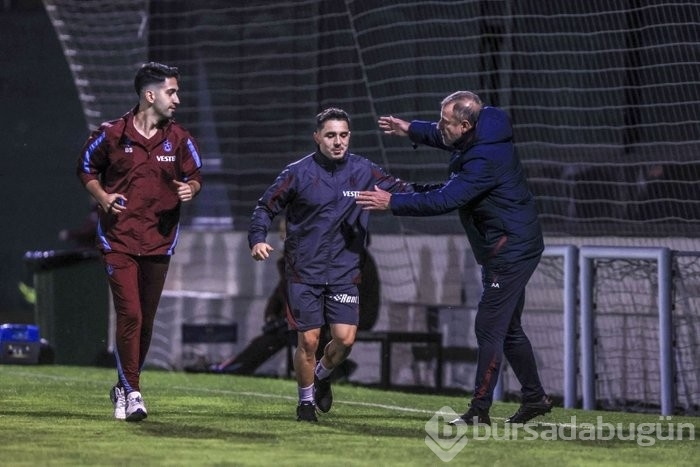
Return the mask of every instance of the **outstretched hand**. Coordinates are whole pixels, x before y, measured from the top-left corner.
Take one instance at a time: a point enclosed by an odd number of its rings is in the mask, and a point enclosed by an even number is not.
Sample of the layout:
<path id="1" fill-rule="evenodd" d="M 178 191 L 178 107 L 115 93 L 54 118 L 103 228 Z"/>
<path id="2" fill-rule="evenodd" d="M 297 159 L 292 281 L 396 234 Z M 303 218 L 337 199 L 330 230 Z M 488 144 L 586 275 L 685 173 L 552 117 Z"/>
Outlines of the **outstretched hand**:
<path id="1" fill-rule="evenodd" d="M 378 124 L 380 129 L 386 134 L 401 136 L 407 136 L 410 123 L 408 122 L 392 116 L 381 116 L 378 120 Z"/>
<path id="2" fill-rule="evenodd" d="M 389 209 L 391 193 L 384 190 L 375 185 L 374 191 L 361 191 L 355 196 L 356 203 L 362 206 L 363 210 L 385 210 Z"/>

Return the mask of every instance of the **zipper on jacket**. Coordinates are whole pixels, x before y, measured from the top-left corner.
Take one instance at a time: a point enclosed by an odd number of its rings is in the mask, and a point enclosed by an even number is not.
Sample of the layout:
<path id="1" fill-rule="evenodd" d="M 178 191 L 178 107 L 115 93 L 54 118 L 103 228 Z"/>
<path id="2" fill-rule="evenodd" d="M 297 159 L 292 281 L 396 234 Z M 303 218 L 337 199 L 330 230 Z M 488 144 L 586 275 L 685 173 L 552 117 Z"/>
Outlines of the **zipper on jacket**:
<path id="1" fill-rule="evenodd" d="M 330 176 L 332 180 L 333 184 L 334 192 L 333 211 L 337 210 L 338 202 L 338 189 L 336 173 L 336 166 L 330 172 Z M 328 245 L 326 249 L 327 253 L 326 264 L 329 265 L 325 270 L 326 277 L 324 281 L 325 285 L 329 285 L 329 272 L 331 268 L 331 263 L 332 241 L 331 237 L 331 245 Z M 337 226 L 334 227 L 337 228 Z"/>

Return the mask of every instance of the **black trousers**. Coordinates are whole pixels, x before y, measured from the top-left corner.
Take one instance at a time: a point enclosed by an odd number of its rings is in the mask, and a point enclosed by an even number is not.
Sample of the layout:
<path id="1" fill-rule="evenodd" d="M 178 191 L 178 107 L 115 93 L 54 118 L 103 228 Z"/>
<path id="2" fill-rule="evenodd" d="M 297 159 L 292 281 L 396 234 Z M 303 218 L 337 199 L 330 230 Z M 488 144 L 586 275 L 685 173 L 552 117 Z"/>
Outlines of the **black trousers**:
<path id="1" fill-rule="evenodd" d="M 472 406 L 479 409 L 488 409 L 493 401 L 493 392 L 496 385 L 503 357 L 507 359 L 521 385 L 522 402 L 530 402 L 540 400 L 545 394 L 540 380 L 534 355 L 531 344 L 521 325 L 521 319 L 525 298 L 525 289 L 540 260 L 540 256 L 510 265 L 506 268 L 482 268 L 483 291 L 475 320 L 475 330 L 478 346 L 478 358 Z"/>

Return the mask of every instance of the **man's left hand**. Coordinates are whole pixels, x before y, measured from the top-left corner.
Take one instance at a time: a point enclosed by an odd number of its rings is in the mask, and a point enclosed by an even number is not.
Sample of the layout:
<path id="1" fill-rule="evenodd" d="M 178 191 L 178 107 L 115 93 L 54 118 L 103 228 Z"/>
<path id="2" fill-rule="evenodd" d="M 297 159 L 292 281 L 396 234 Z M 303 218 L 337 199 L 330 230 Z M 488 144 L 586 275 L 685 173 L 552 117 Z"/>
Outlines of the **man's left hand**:
<path id="1" fill-rule="evenodd" d="M 192 200 L 196 194 L 194 186 L 192 184 L 178 181 L 173 179 L 173 183 L 176 185 L 176 189 L 178 197 L 181 201 L 186 202 Z"/>

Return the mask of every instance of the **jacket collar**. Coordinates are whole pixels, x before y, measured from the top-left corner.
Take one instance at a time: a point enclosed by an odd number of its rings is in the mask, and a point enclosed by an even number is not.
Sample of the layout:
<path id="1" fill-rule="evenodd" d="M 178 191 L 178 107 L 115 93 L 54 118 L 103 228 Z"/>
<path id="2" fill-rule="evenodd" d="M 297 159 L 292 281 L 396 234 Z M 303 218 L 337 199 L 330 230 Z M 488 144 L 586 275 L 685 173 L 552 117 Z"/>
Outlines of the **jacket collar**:
<path id="1" fill-rule="evenodd" d="M 512 126 L 508 115 L 502 110 L 498 108 L 490 106 L 484 106 L 481 111 L 474 128 L 453 144 L 454 148 L 461 151 L 465 151 L 478 144 L 491 144 L 512 141 Z"/>
<path id="2" fill-rule="evenodd" d="M 133 121 L 139 105 L 136 106 L 122 116 L 124 123 L 120 139 L 120 144 L 128 145 L 136 143 L 146 148 L 150 148 L 161 143 L 164 139 L 168 137 L 174 119 L 169 119 L 163 123 L 159 130 L 162 137 L 149 140 L 146 140 L 135 128 Z"/>
<path id="3" fill-rule="evenodd" d="M 474 143 L 476 139 L 476 133 L 475 128 L 465 134 L 460 138 L 453 143 L 453 147 L 457 150 L 464 151 L 470 148 Z"/>
<path id="4" fill-rule="evenodd" d="M 321 153 L 318 149 L 313 153 L 313 158 L 320 166 L 329 171 L 333 171 L 345 165 L 348 159 L 348 151 L 344 154 L 342 158 L 338 160 L 334 160 L 330 159 Z"/>

